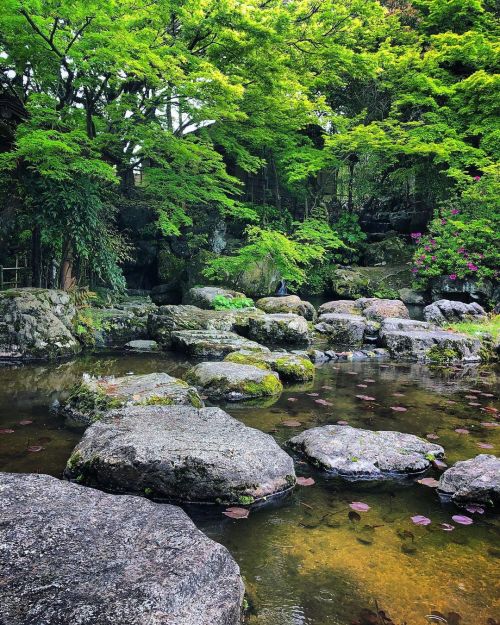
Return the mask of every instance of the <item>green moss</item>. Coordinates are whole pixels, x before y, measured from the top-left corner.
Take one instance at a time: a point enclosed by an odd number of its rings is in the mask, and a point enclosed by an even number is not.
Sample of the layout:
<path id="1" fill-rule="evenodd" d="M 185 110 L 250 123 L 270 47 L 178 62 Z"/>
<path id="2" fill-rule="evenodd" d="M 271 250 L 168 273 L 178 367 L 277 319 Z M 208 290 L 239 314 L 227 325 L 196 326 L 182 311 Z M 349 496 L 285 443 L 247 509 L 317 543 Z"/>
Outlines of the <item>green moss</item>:
<path id="1" fill-rule="evenodd" d="M 140 405 L 149 406 L 168 406 L 173 404 L 174 402 L 172 398 L 165 396 L 157 395 L 153 395 L 140 402 Z"/>
<path id="2" fill-rule="evenodd" d="M 252 365 L 263 370 L 271 370 L 271 366 L 266 362 L 262 361 L 262 360 L 258 353 L 252 354 L 242 354 L 234 352 L 227 355 L 224 360 L 228 362 L 232 362 L 240 364 Z"/>
<path id="3" fill-rule="evenodd" d="M 309 359 L 303 358 L 296 359 L 284 358 L 280 358 L 275 361 L 274 366 L 275 369 L 279 374 L 288 379 L 296 381 L 306 381 L 314 378 L 315 368 L 313 364 Z"/>
<path id="4" fill-rule="evenodd" d="M 77 451 L 72 453 L 72 454 L 67 462 L 67 467 L 69 470 L 73 470 L 81 461 L 82 457 L 81 451 Z"/>
<path id="5" fill-rule="evenodd" d="M 242 495 L 238 497 L 238 503 L 242 505 L 249 505 L 253 504 L 255 500 L 253 496 L 246 495 Z"/>
<path id="6" fill-rule="evenodd" d="M 435 345 L 428 350 L 427 351 L 427 356 L 430 361 L 436 364 L 442 365 L 450 363 L 460 359 L 461 355 L 458 349 L 454 347 L 446 347 L 438 345 Z"/>
<path id="7" fill-rule="evenodd" d="M 192 406 L 198 409 L 202 409 L 204 405 L 203 402 L 197 392 L 197 391 L 193 389 L 188 392 L 188 397 L 190 402 Z"/>
<path id="8" fill-rule="evenodd" d="M 248 382 L 243 385 L 242 391 L 247 394 L 255 397 L 258 396 L 269 396 L 276 395 L 282 392 L 283 387 L 279 379 L 270 374 L 265 376 L 260 382 Z"/>
<path id="9" fill-rule="evenodd" d="M 104 413 L 115 408 L 121 407 L 124 403 L 121 399 L 107 395 L 104 390 L 99 387 L 95 389 L 91 389 L 84 383 L 74 386 L 69 396 L 68 402 L 72 409 L 82 414 L 89 416 L 92 421 L 98 420 Z"/>

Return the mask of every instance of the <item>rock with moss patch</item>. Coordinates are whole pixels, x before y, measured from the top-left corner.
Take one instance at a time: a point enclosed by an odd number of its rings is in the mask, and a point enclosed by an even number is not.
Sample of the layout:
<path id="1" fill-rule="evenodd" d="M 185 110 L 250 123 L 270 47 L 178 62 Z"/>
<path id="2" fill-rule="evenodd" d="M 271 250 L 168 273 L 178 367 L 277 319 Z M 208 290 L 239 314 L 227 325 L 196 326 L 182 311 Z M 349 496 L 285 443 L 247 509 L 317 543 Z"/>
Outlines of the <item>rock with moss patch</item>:
<path id="1" fill-rule="evenodd" d="M 56 625 L 171 625 L 240 625 L 244 590 L 238 566 L 226 548 L 205 536 L 179 507 L 152 503 L 144 498 L 112 495 L 66 482 L 46 475 L 0 473 L 0 542 L 2 546 L 0 577 L 1 621 L 7 625 L 47 624 Z"/>
<path id="2" fill-rule="evenodd" d="M 459 301 L 454 301 L 443 299 L 432 303 L 424 308 L 424 316 L 425 320 L 440 326 L 450 323 L 454 323 L 464 321 L 482 321 L 486 320 L 487 316 L 486 312 L 482 306 L 475 302 L 469 304 Z"/>
<path id="3" fill-rule="evenodd" d="M 189 383 L 200 389 L 203 394 L 214 400 L 223 399 L 229 401 L 237 401 L 279 395 L 283 388 L 277 373 L 266 368 L 252 364 L 243 364 L 231 361 L 222 362 L 204 362 L 200 363 L 188 371 L 185 378 Z"/>
<path id="4" fill-rule="evenodd" d="M 307 354 L 305 356 L 297 354 L 285 352 L 250 352 L 242 349 L 241 351 L 232 353 L 225 357 L 225 361 L 243 364 L 248 364 L 260 366 L 277 372 L 282 380 L 293 382 L 302 382 L 314 379 L 315 368 Z"/>
<path id="5" fill-rule="evenodd" d="M 375 321 L 380 322 L 388 318 L 410 319 L 409 310 L 401 300 L 377 298 L 362 298 L 357 301 L 362 306 L 362 315 L 368 319 Z"/>
<path id="6" fill-rule="evenodd" d="M 209 286 L 203 287 L 192 287 L 187 293 L 184 299 L 184 303 L 192 305 L 204 309 L 214 309 L 214 299 L 219 296 L 222 296 L 230 300 L 236 298 L 246 298 L 245 294 L 234 290 L 223 287 Z"/>
<path id="7" fill-rule="evenodd" d="M 326 335 L 329 344 L 335 349 L 353 349 L 360 348 L 364 342 L 365 334 L 369 328 L 369 324 L 367 320 L 361 316 L 355 315 L 328 313 L 320 315 L 319 323 L 315 325 L 316 331 L 323 335 Z"/>
<path id="8" fill-rule="evenodd" d="M 336 300 L 334 301 L 326 302 L 320 306 L 318 310 L 318 314 L 321 318 L 322 315 L 331 313 L 338 314 L 361 315 L 362 307 L 360 303 L 356 300 Z"/>
<path id="9" fill-rule="evenodd" d="M 135 375 L 115 378 L 115 377 L 94 378 L 85 373 L 80 384 L 73 389 L 67 401 L 58 409 L 62 415 L 74 421 L 86 424 L 101 418 L 112 409 L 128 405 L 188 405 L 202 408 L 203 403 L 196 389 L 190 386 L 183 381 L 164 373 L 154 373 L 145 375 Z"/>
<path id="10" fill-rule="evenodd" d="M 295 484 L 293 461 L 278 445 L 270 435 L 244 425 L 219 408 L 204 408 L 199 410 L 184 406 L 166 407 L 144 406 L 132 406 L 112 411 L 104 421 L 96 422 L 87 429 L 66 467 L 65 475 L 84 484 L 116 492 L 145 493 L 154 498 L 190 502 L 210 502 L 239 503 L 242 497 L 256 501 L 285 491 Z"/>
<path id="11" fill-rule="evenodd" d="M 308 322 L 304 317 L 293 314 L 278 314 L 265 314 L 259 317 L 249 319 L 248 334 L 250 338 L 265 344 L 276 345 L 299 345 L 308 344 L 311 340 Z"/>
<path id="12" fill-rule="evenodd" d="M 229 353 L 243 349 L 251 351 L 262 351 L 267 352 L 269 349 L 255 342 L 240 336 L 232 332 L 226 332 L 211 330 L 195 330 L 187 331 L 176 331 L 172 333 L 171 338 L 173 348 L 195 358 L 201 358 L 222 359 Z"/>
<path id="13" fill-rule="evenodd" d="M 433 459 L 444 457 L 444 451 L 442 447 L 413 435 L 392 431 L 373 431 L 338 425 L 327 425 L 307 430 L 289 440 L 289 445 L 306 456 L 309 461 L 321 468 L 349 479 L 377 479 L 394 477 L 422 472 L 429 468 Z"/>
<path id="14" fill-rule="evenodd" d="M 458 462 L 444 472 L 439 481 L 438 492 L 444 499 L 450 499 L 457 504 L 464 503 L 479 503 L 496 507 L 500 505 L 500 459 L 493 455 L 487 454 L 480 454 L 474 458 Z"/>
<path id="15" fill-rule="evenodd" d="M 289 296 L 277 297 L 268 297 L 259 299 L 255 304 L 257 308 L 261 309 L 267 313 L 291 313 L 299 315 L 310 321 L 314 321 L 316 318 L 316 311 L 313 305 L 309 302 L 303 300 L 296 295 L 287 295 Z"/>
<path id="16" fill-rule="evenodd" d="M 82 347 L 78 340 L 77 313 L 68 294 L 62 291 L 30 288 L 19 288 L 0 292 L 0 360 L 44 360 L 72 356 L 79 353 Z"/>
<path id="17" fill-rule="evenodd" d="M 381 336 L 382 345 L 387 348 L 392 358 L 411 360 L 419 362 L 434 362 L 438 364 L 446 364 L 459 361 L 470 362 L 476 362 L 480 360 L 481 344 L 480 340 L 466 335 L 438 330 L 413 329 L 407 330 L 384 331 Z"/>

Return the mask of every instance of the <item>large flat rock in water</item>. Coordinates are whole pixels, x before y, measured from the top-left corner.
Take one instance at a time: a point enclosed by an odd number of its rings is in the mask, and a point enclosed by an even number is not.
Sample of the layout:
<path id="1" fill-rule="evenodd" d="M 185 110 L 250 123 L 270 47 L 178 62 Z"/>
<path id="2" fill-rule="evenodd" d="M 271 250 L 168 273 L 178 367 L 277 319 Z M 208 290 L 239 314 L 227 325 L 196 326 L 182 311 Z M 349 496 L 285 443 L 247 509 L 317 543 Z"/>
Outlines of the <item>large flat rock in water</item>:
<path id="1" fill-rule="evenodd" d="M 269 352 L 268 348 L 263 346 L 258 343 L 242 337 L 235 333 L 212 330 L 173 331 L 171 337 L 173 348 L 196 358 L 201 358 L 222 359 L 229 353 L 243 349 L 251 351 L 260 351 Z"/>
<path id="2" fill-rule="evenodd" d="M 466 335 L 440 330 L 432 330 L 411 328 L 410 330 L 404 330 L 384 331 L 381 336 L 382 345 L 387 348 L 392 358 L 410 360 L 421 362 L 436 362 L 441 363 L 462 361 L 467 362 L 476 362 L 480 360 L 481 340 Z"/>
<path id="3" fill-rule="evenodd" d="M 176 506 L 155 504 L 143 498 L 111 495 L 46 476 L 0 473 L 0 621 L 6 625 L 239 625 L 244 590 L 237 565 L 227 550 L 201 533 L 184 512 Z"/>
<path id="4" fill-rule="evenodd" d="M 187 405 L 201 408 L 203 403 L 196 389 L 181 380 L 164 373 L 154 373 L 150 374 L 125 376 L 116 378 L 112 377 L 94 378 L 87 374 L 83 376 L 81 383 L 73 389 L 66 403 L 60 407 L 59 412 L 64 416 L 80 423 L 88 424 L 103 417 L 110 410 L 127 405 Z"/>
<path id="5" fill-rule="evenodd" d="M 474 458 L 458 462 L 442 474 L 439 483 L 438 492 L 443 496 L 457 503 L 475 502 L 498 507 L 500 503 L 500 459 L 493 455 L 487 454 L 480 454 Z"/>
<path id="6" fill-rule="evenodd" d="M 310 343 L 309 327 L 305 318 L 299 315 L 288 313 L 277 313 L 275 314 L 265 314 L 261 316 L 249 319 L 248 328 L 248 335 L 250 338 L 265 344 L 278 345 L 298 345 Z"/>
<path id="7" fill-rule="evenodd" d="M 155 498 L 189 502 L 239 502 L 240 497 L 258 499 L 285 491 L 296 483 L 292 458 L 285 453 L 270 435 L 246 426 L 218 408 L 209 408 L 134 406 L 112 411 L 104 421 L 96 422 L 87 429 L 82 440 L 76 447 L 67 465 L 66 476 L 88 485 L 101 487 L 110 491 L 148 494 Z"/>
<path id="8" fill-rule="evenodd" d="M 256 303 L 256 307 L 261 309 L 267 313 L 291 313 L 299 315 L 312 322 L 316 317 L 316 311 L 313 305 L 309 302 L 302 300 L 297 295 L 287 295 L 289 296 L 275 297 L 268 297 L 259 299 Z"/>
<path id="9" fill-rule="evenodd" d="M 432 457 L 439 458 L 445 454 L 443 448 L 413 435 L 391 431 L 371 431 L 347 426 L 328 425 L 307 430 L 289 440 L 289 445 L 306 456 L 313 464 L 344 477 L 354 479 L 376 479 L 423 472 L 430 467 Z"/>
<path id="10" fill-rule="evenodd" d="M 315 368 L 307 354 L 304 356 L 283 351 L 267 352 L 251 352 L 246 350 L 242 350 L 238 352 L 234 352 L 225 357 L 225 362 L 233 362 L 243 364 L 252 364 L 260 366 L 264 366 L 278 373 L 281 379 L 292 382 L 302 382 L 314 379 Z"/>

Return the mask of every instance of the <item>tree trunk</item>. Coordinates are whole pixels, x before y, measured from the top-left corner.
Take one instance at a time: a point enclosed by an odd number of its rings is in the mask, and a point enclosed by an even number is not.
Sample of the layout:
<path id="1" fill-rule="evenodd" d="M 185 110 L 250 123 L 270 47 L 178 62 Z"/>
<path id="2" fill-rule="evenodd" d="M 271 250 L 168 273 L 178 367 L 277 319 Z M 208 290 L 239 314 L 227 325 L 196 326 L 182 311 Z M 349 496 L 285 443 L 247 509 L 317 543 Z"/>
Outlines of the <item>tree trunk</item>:
<path id="1" fill-rule="evenodd" d="M 41 287 L 41 281 L 42 275 L 41 266 L 42 262 L 41 247 L 41 230 L 39 225 L 35 225 L 32 231 L 32 252 L 31 257 L 32 279 L 32 286 L 39 288 Z"/>
<path id="2" fill-rule="evenodd" d="M 60 275 L 60 285 L 63 290 L 66 291 L 70 290 L 75 284 L 75 278 L 73 275 L 73 253 L 72 246 L 71 242 L 68 240 L 64 242 L 63 248 L 63 252 Z"/>

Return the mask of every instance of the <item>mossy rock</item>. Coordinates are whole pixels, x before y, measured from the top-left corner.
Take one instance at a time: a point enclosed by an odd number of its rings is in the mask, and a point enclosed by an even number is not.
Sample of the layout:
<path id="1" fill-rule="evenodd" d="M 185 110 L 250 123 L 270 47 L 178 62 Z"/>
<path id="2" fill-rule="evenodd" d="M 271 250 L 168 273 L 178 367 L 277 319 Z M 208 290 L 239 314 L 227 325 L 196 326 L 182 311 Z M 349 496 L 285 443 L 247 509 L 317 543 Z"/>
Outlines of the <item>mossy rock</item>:
<path id="1" fill-rule="evenodd" d="M 285 352 L 255 353 L 244 351 L 234 352 L 225 357 L 225 361 L 256 366 L 265 369 L 272 370 L 278 373 L 281 379 L 290 382 L 302 382 L 314 379 L 315 367 L 309 358 Z"/>

